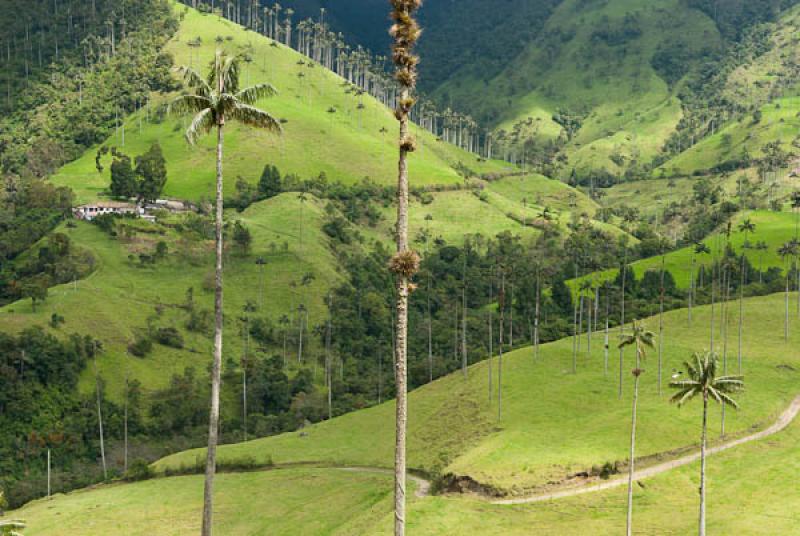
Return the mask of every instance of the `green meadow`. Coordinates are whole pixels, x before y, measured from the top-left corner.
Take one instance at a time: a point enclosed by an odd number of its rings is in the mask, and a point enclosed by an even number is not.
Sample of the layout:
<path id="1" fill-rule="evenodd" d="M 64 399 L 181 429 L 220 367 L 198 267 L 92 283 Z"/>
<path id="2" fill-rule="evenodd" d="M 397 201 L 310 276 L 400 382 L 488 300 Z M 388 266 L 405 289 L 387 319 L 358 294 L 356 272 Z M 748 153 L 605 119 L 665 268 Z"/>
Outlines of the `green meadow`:
<path id="1" fill-rule="evenodd" d="M 512 496 L 556 486 L 574 474 L 627 458 L 630 405 L 632 352 L 625 352 L 623 366 L 623 397 L 618 399 L 619 355 L 614 346 L 619 333 L 611 332 L 607 374 L 604 363 L 604 333 L 593 335 L 591 355 L 587 351 L 585 334 L 578 354 L 577 374 L 572 373 L 572 338 L 542 346 L 540 358 L 535 361 L 531 347 L 520 349 L 503 356 L 502 417 L 498 417 L 497 384 L 498 358 L 493 359 L 493 397 L 489 400 L 489 361 L 472 365 L 467 379 L 456 373 L 415 390 L 410 396 L 409 445 L 409 467 L 432 474 L 452 473 L 467 476 Z M 222 447 L 219 454 L 224 461 L 251 458 L 264 463 L 271 459 L 277 465 L 304 463 L 390 467 L 393 448 L 393 403 L 388 403 L 305 428 L 302 433 L 292 433 Z M 742 398 L 742 411 L 727 414 L 726 433 L 732 437 L 769 423 L 796 395 L 797 355 L 792 351 L 800 335 L 793 332 L 788 344 L 782 340 L 782 295 L 747 299 L 744 306 L 743 368 L 749 386 Z M 651 351 L 646 365 L 637 452 L 645 465 L 653 457 L 696 445 L 699 408 L 688 407 L 679 412 L 666 402 L 666 389 L 658 395 L 657 352 Z M 710 307 L 698 308 L 690 327 L 685 310 L 666 313 L 664 322 L 662 377 L 664 388 L 672 374 L 693 352 L 709 347 Z M 204 455 L 201 449 L 169 456 L 153 465 L 157 471 L 193 466 Z M 729 315 L 727 359 L 730 370 L 736 370 L 737 308 L 732 306 Z M 720 430 L 720 415 L 711 415 L 710 430 Z M 716 309 L 716 327 L 721 330 L 720 307 Z M 721 333 L 716 333 L 718 351 L 722 352 Z M 654 318 L 646 322 L 651 329 L 657 326 Z"/>

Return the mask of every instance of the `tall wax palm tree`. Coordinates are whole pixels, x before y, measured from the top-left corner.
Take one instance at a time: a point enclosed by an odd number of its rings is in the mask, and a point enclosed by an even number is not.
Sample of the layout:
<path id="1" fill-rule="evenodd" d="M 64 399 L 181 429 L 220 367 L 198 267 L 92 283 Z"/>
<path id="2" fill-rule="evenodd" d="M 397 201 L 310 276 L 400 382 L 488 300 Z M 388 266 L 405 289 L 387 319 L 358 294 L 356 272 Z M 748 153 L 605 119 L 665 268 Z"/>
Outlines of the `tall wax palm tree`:
<path id="1" fill-rule="evenodd" d="M 755 249 L 759 252 L 759 283 L 763 283 L 763 258 L 764 252 L 769 250 L 768 244 L 764 241 L 760 241 L 755 245 Z"/>
<path id="2" fill-rule="evenodd" d="M 635 459 L 635 452 L 639 382 L 640 376 L 644 372 L 641 368 L 642 363 L 646 358 L 646 350 L 654 348 L 655 336 L 652 332 L 648 331 L 643 323 L 634 320 L 631 333 L 622 337 L 618 348 L 622 349 L 627 346 L 634 346 L 636 355 L 636 366 L 632 371 L 634 378 L 634 391 L 633 400 L 629 468 L 627 514 L 627 535 L 632 536 L 633 491 L 633 482 Z"/>
<path id="3" fill-rule="evenodd" d="M 747 273 L 746 275 L 747 266 L 745 252 L 743 250 L 742 254 L 740 272 L 739 297 L 738 339 L 738 373 L 742 374 L 742 359 L 743 329 L 744 303 L 743 301 L 744 287 L 747 282 Z M 748 218 L 739 227 L 740 231 L 745 232 L 745 241 L 743 245 L 743 249 L 749 249 L 751 247 L 747 240 L 747 234 L 754 233 L 756 229 L 756 225 L 752 223 Z"/>
<path id="4" fill-rule="evenodd" d="M 752 219 L 747 218 L 740 223 L 737 229 L 744 234 L 744 243 L 747 244 L 748 242 L 748 235 L 755 232 L 756 226 L 751 220 Z"/>
<path id="5" fill-rule="evenodd" d="M 416 147 L 416 143 L 409 131 L 409 115 L 415 103 L 414 90 L 416 86 L 418 58 L 412 51 L 422 31 L 413 16 L 421 5 L 421 0 L 389 0 L 392 7 L 391 17 L 394 22 L 391 28 L 393 60 L 396 66 L 395 77 L 400 87 L 400 95 L 397 104 L 395 115 L 399 123 L 399 150 L 397 196 L 397 223 L 396 227 L 397 251 L 391 262 L 391 268 L 396 276 L 397 299 L 396 303 L 397 323 L 395 338 L 396 396 L 395 488 L 395 536 L 404 536 L 406 521 L 406 439 L 407 417 L 407 340 L 408 302 L 411 278 L 418 271 L 420 262 L 419 256 L 409 248 L 408 230 L 409 179 L 407 157 Z"/>
<path id="6" fill-rule="evenodd" d="M 587 304 L 587 312 L 588 316 L 587 320 L 587 354 L 591 356 L 591 338 L 592 334 L 591 311 L 591 297 L 594 291 L 593 282 L 589 280 L 584 280 L 580 285 L 581 302 L 582 304 L 585 300 Z"/>
<path id="7" fill-rule="evenodd" d="M 662 393 L 662 360 L 663 352 L 664 311 L 665 291 L 665 253 L 662 252 L 661 261 L 659 297 L 659 317 L 658 340 L 658 393 L 660 397 Z"/>
<path id="8" fill-rule="evenodd" d="M 169 109 L 174 113 L 196 113 L 186 132 L 186 140 L 193 146 L 201 136 L 216 128 L 217 136 L 216 152 L 215 265 L 215 328 L 208 444 L 205 479 L 202 536 L 210 536 L 212 532 L 213 481 L 216 469 L 216 452 L 219 425 L 220 383 L 223 337 L 223 166 L 224 127 L 229 119 L 246 125 L 276 133 L 281 133 L 280 123 L 271 115 L 253 105 L 259 100 L 277 93 L 271 85 L 263 83 L 243 89 L 239 87 L 240 64 L 238 58 L 218 50 L 205 79 L 197 71 L 185 66 L 178 68 L 190 93 L 175 98 Z"/>
<path id="9" fill-rule="evenodd" d="M 673 381 L 669 385 L 677 391 L 670 401 L 681 406 L 699 395 L 703 401 L 703 409 L 701 443 L 700 501 L 699 524 L 699 535 L 704 536 L 706 532 L 706 464 L 707 430 L 708 405 L 710 400 L 720 404 L 738 408 L 738 404 L 730 395 L 735 392 L 740 391 L 744 386 L 743 376 L 717 376 L 718 360 L 717 355 L 707 352 L 694 354 L 693 360 L 685 363 L 687 378 Z"/>
<path id="10" fill-rule="evenodd" d="M 796 242 L 791 241 L 782 245 L 778 250 L 778 254 L 784 261 L 784 266 L 786 274 L 785 279 L 785 315 L 784 336 L 786 341 L 788 341 L 789 335 L 789 302 L 790 280 L 790 270 L 788 260 L 797 255 L 798 247 Z"/>

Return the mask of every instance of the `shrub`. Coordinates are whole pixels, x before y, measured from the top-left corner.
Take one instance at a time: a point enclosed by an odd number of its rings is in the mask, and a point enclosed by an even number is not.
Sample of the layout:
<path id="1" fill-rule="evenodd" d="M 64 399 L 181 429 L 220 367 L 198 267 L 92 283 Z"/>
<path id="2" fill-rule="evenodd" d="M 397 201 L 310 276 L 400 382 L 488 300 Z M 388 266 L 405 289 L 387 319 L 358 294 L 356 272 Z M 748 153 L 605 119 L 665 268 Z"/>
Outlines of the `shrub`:
<path id="1" fill-rule="evenodd" d="M 173 348 L 180 349 L 184 348 L 184 340 L 182 335 L 175 327 L 168 327 L 166 328 L 161 328 L 156 331 L 156 342 L 162 345 Z"/>
<path id="2" fill-rule="evenodd" d="M 128 351 L 133 355 L 142 358 L 148 355 L 152 350 L 152 341 L 147 337 L 141 336 L 137 336 L 136 340 L 128 346 Z"/>
<path id="3" fill-rule="evenodd" d="M 144 459 L 136 459 L 131 462 L 127 472 L 123 475 L 123 479 L 131 482 L 147 480 L 154 476 L 149 464 Z"/>

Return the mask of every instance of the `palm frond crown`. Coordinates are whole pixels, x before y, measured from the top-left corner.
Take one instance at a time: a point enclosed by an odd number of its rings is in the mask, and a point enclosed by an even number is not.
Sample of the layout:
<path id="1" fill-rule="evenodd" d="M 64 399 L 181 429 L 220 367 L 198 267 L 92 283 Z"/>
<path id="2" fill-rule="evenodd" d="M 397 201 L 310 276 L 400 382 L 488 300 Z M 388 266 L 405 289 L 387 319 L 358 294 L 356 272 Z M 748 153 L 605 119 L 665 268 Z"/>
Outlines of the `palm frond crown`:
<path id="1" fill-rule="evenodd" d="M 691 360 L 685 362 L 686 378 L 670 382 L 670 387 L 677 390 L 670 401 L 680 406 L 698 396 L 705 397 L 737 409 L 739 404 L 730 396 L 744 389 L 744 376 L 717 376 L 719 359 L 716 354 L 709 352 L 694 353 Z"/>
<path id="2" fill-rule="evenodd" d="M 645 325 L 639 321 L 634 321 L 631 333 L 626 335 L 622 336 L 621 341 L 617 347 L 622 348 L 629 346 L 635 346 L 637 354 L 637 358 L 643 360 L 646 358 L 646 348 L 654 349 L 655 345 L 655 334 L 647 329 Z"/>
<path id="3" fill-rule="evenodd" d="M 222 125 L 228 118 L 250 126 L 263 129 L 280 134 L 282 130 L 279 120 L 267 112 L 254 106 L 257 101 L 277 94 L 277 90 L 271 84 L 261 83 L 243 89 L 239 88 L 240 60 L 239 56 L 230 56 L 219 50 L 210 65 L 208 74 L 205 78 L 195 70 L 184 66 L 176 69 L 183 79 L 185 85 L 189 91 L 173 99 L 168 106 L 168 112 L 172 114 L 182 114 L 191 113 L 195 115 L 184 136 L 190 144 L 194 144 L 214 127 Z"/>

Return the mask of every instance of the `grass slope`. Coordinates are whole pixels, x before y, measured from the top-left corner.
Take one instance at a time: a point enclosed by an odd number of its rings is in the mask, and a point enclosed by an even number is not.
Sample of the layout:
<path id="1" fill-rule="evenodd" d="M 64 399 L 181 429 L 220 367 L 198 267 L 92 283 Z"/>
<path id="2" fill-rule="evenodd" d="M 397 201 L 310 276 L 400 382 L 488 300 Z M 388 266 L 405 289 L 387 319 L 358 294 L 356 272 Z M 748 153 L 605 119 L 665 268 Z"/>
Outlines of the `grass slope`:
<path id="1" fill-rule="evenodd" d="M 522 487 L 537 465 L 553 470 L 553 458 L 577 455 L 579 445 L 600 455 L 613 435 L 621 453 L 627 440 L 628 395 L 618 403 L 607 380 L 582 366 L 578 377 L 573 379 L 551 363 L 567 341 L 543 348 L 543 363 L 531 364 L 528 349 L 507 356 L 506 417 L 487 431 L 491 434 L 463 441 L 450 435 L 471 424 L 453 419 L 482 378 L 482 366 L 472 368 L 471 380 L 465 384 L 456 374 L 412 394 L 412 465 L 418 464 L 426 449 L 434 451 L 450 439 L 477 453 L 468 462 L 474 474 L 495 473 L 507 463 L 508 478 Z M 292 468 L 273 471 L 219 475 L 216 526 L 227 534 L 391 534 L 391 477 L 387 474 L 318 468 Z M 76 529 L 87 536 L 110 534 L 182 535 L 196 533 L 201 506 L 202 476 L 162 478 L 136 484 L 103 486 L 35 502 L 8 515 L 29 521 L 28 535 L 46 536 Z M 793 534 L 797 520 L 790 514 L 800 500 L 793 476 L 800 468 L 800 423 L 769 439 L 742 446 L 709 458 L 709 530 L 722 534 Z M 409 500 L 409 530 L 424 535 L 480 533 L 485 535 L 560 534 L 618 534 L 624 523 L 626 489 L 622 488 L 532 505 L 500 506 L 467 496 L 443 496 Z M 771 335 L 779 315 L 780 296 L 747 300 L 748 322 L 745 370 L 749 389 L 739 396 L 743 410 L 728 414 L 729 434 L 750 430 L 752 422 L 765 422 L 778 413 L 797 391 L 797 335 L 788 347 Z M 233 449 L 262 458 L 293 442 L 294 452 L 283 451 L 276 461 L 327 458 L 344 463 L 345 458 L 388 465 L 391 459 L 391 404 L 311 427 L 308 438 L 282 436 L 221 449 L 223 457 L 231 458 Z M 635 522 L 638 531 L 685 534 L 695 531 L 698 477 L 696 463 L 647 480 L 635 488 Z M 652 360 L 645 378 L 639 445 L 641 454 L 669 444 L 697 445 L 700 423 L 700 404 L 691 404 L 680 410 L 653 394 Z M 707 308 L 698 319 L 697 329 L 685 328 L 685 311 L 667 315 L 667 334 L 680 334 L 680 343 L 667 343 L 668 366 L 675 364 L 676 354 L 703 343 L 702 326 L 709 321 Z M 710 436 L 716 438 L 718 411 L 711 411 Z M 433 408 L 432 398 L 448 399 L 447 407 Z M 173 463 L 195 456 L 188 452 L 161 463 Z M 427 421 L 428 435 L 420 439 L 419 421 Z M 483 397 L 485 383 L 476 396 Z"/>
<path id="2" fill-rule="evenodd" d="M 729 75 L 724 90 L 724 97 L 730 101 L 761 112 L 761 120 L 757 122 L 752 114 L 726 125 L 720 130 L 664 164 L 656 171 L 686 174 L 706 170 L 722 162 L 738 159 L 745 150 L 755 159 L 763 155 L 762 149 L 768 142 L 778 141 L 784 150 L 794 152 L 800 120 L 797 115 L 800 110 L 800 87 L 797 82 L 796 66 L 800 58 L 800 49 L 797 45 L 797 33 L 800 28 L 800 6 L 796 6 L 784 12 L 776 23 L 769 25 L 769 49 L 762 55 L 751 58 Z"/>
<path id="3" fill-rule="evenodd" d="M 747 445 L 710 457 L 708 463 L 708 532 L 715 534 L 740 534 L 757 535 L 794 534 L 797 530 L 796 508 L 800 498 L 794 477 L 800 467 L 800 423 L 795 422 L 784 432 L 767 440 Z M 491 505 L 479 500 L 451 497 L 435 497 L 412 504 L 408 516 L 410 530 L 419 535 L 455 534 L 480 534 L 490 536 L 520 536 L 533 533 L 546 535 L 583 534 L 613 535 L 625 531 L 626 488 L 622 487 L 614 490 L 544 503 L 513 506 Z M 699 486 L 699 464 L 693 464 L 647 480 L 635 487 L 634 506 L 634 530 L 644 534 L 691 534 L 697 531 L 697 490 Z M 387 522 L 377 534 L 391 534 Z M 700 425 L 698 419 L 693 430 L 699 434 Z"/>
<path id="4" fill-rule="evenodd" d="M 391 509 L 391 476 L 366 472 L 314 469 L 294 469 L 277 471 L 219 475 L 216 481 L 215 532 L 226 535 L 367 534 L 371 526 Z M 199 533 L 201 519 L 203 483 L 202 476 L 187 476 L 123 485 L 100 486 L 94 489 L 56 496 L 52 501 L 39 500 L 12 514 L 27 521 L 26 536 L 46 536 L 72 533 L 84 536 L 119 535 L 182 535 Z"/>
<path id="5" fill-rule="evenodd" d="M 522 349 L 504 356 L 503 381 L 503 417 L 498 422 L 496 401 L 488 402 L 488 362 L 473 365 L 466 381 L 457 373 L 416 390 L 410 397 L 409 467 L 434 472 L 454 472 L 514 494 L 541 488 L 596 465 L 626 459 L 631 382 L 629 372 L 632 355 L 627 352 L 624 365 L 625 397 L 617 400 L 617 351 L 611 352 L 608 376 L 603 371 L 602 333 L 594 335 L 591 357 L 581 349 L 577 376 L 571 373 L 572 340 L 567 339 L 543 346 L 539 363 L 533 361 L 531 349 Z M 392 402 L 316 425 L 300 433 L 294 433 L 222 447 L 220 455 L 224 460 L 250 456 L 262 461 L 271 459 L 278 464 L 309 462 L 390 467 L 393 445 Z M 727 417 L 728 434 L 741 433 L 770 420 L 796 393 L 796 368 L 800 365 L 795 348 L 800 334 L 794 333 L 787 345 L 781 338 L 782 295 L 746 300 L 746 331 L 743 343 L 748 392 L 742 396 L 743 410 Z M 657 395 L 655 352 L 651 353 L 643 386 L 638 454 L 645 457 L 695 444 L 698 413 L 694 407 L 678 412 Z M 699 308 L 693 326 L 688 326 L 685 310 L 665 315 L 664 364 L 665 378 L 693 352 L 708 345 L 709 307 Z M 169 456 L 154 466 L 159 469 L 192 465 L 202 457 L 202 449 Z M 730 367 L 734 367 L 736 312 L 730 311 Z M 719 430 L 719 414 L 711 414 L 711 430 Z"/>
<path id="6" fill-rule="evenodd" d="M 302 55 L 282 45 L 271 46 L 271 40 L 215 16 L 176 6 L 183 16 L 179 31 L 165 49 L 174 56 L 176 65 L 191 65 L 204 71 L 218 46 L 230 52 L 248 54 L 253 60 L 243 65 L 242 85 L 269 82 L 280 92 L 278 96 L 257 104 L 286 122 L 281 137 L 231 124 L 226 129 L 225 154 L 226 194 L 233 193 L 236 177 L 240 176 L 252 183 L 257 181 L 265 164 L 276 164 L 284 174 L 293 173 L 303 178 L 315 177 L 324 171 L 329 180 L 353 183 L 367 177 L 381 184 L 393 184 L 396 173 L 396 122 L 390 110 L 368 95 L 358 97 L 340 77 L 318 66 L 311 67 Z M 190 118 L 167 118 L 158 124 L 146 121 L 149 112 L 141 111 L 126 120 L 124 143 L 122 129 L 105 143 L 131 155 L 141 154 L 153 143 L 160 142 L 166 158 L 169 177 L 165 195 L 193 200 L 212 197 L 215 172 L 215 136 L 209 136 L 192 149 L 182 137 Z M 459 162 L 477 173 L 503 171 L 506 167 L 496 162 L 479 162 L 477 157 L 440 141 L 416 128 L 420 146 L 411 166 L 411 186 L 460 183 L 462 179 L 452 166 Z M 98 173 L 95 163 L 96 151 L 92 150 L 76 161 L 64 167 L 53 179 L 54 183 L 72 187 L 82 202 L 102 196 L 110 182 L 110 157 L 105 158 L 105 171 Z M 202 45 L 193 49 L 187 43 L 199 39 Z M 215 41 L 218 36 L 224 39 L 219 46 Z"/>
<path id="7" fill-rule="evenodd" d="M 784 262 L 777 253 L 778 247 L 795 238 L 798 215 L 785 212 L 757 211 L 741 212 L 734 218 L 730 243 L 737 253 L 744 251 L 750 263 L 757 269 L 762 266 L 764 270 L 774 266 L 784 267 Z M 686 289 L 690 288 L 691 272 L 691 263 L 694 245 L 668 253 L 665 257 L 665 269 L 673 274 L 678 287 Z M 768 245 L 768 249 L 763 252 L 752 248 L 743 250 L 745 235 L 738 230 L 738 225 L 747 218 L 756 225 L 756 231 L 746 238 L 752 246 L 761 241 Z M 641 278 L 647 270 L 661 270 L 661 257 L 653 257 L 635 262 L 631 264 L 637 278 Z M 618 270 L 607 270 L 580 277 L 578 281 L 589 280 L 597 284 L 613 280 L 617 274 Z M 713 256 L 720 256 L 725 247 L 724 236 L 715 235 L 702 241 L 711 249 Z M 695 256 L 695 277 L 700 266 L 710 266 L 713 260 L 710 254 Z"/>
<path id="8" fill-rule="evenodd" d="M 84 281 L 52 288 L 48 300 L 33 312 L 30 301 L 17 302 L 0 309 L 0 330 L 10 332 L 34 325 L 47 325 L 52 313 L 56 312 L 67 319 L 59 332 L 92 334 L 104 343 L 104 351 L 98 362 L 100 374 L 107 382 L 110 397 L 117 399 L 123 390 L 126 371 L 148 390 L 166 385 L 172 373 L 182 372 L 188 365 L 204 371 L 211 352 L 211 339 L 187 331 L 184 326 L 188 315 L 177 306 L 185 303 L 187 289 L 193 287 L 198 309 L 213 310 L 213 294 L 203 290 L 204 282 L 213 272 L 213 241 L 190 245 L 171 231 L 163 235 L 152 235 L 153 227 L 142 223 L 143 232 L 115 241 L 92 224 L 80 223 L 75 229 L 61 228 L 77 246 L 91 251 L 97 261 L 97 270 Z M 302 204 L 296 193 L 283 195 L 255 205 L 234 219 L 241 219 L 250 229 L 254 238 L 251 253 L 244 255 L 231 251 L 226 264 L 226 347 L 232 357 L 240 354 L 239 324 L 236 320 L 248 299 L 263 303 L 256 315 L 269 317 L 276 323 L 280 315 L 291 313 L 305 295 L 311 325 L 322 316 L 324 291 L 339 280 L 335 262 L 321 228 L 323 221 L 323 204 L 311 196 Z M 126 357 L 126 348 L 138 331 L 144 330 L 157 305 L 163 306 L 163 313 L 157 321 L 159 325 L 171 325 L 179 329 L 186 339 L 185 350 L 176 350 L 157 345 L 147 358 Z M 143 268 L 128 259 L 129 254 L 152 253 L 158 240 L 167 242 L 172 254 L 152 267 Z M 263 301 L 259 295 L 260 273 L 255 261 L 259 255 L 266 258 Z M 307 271 L 317 277 L 307 288 L 294 286 Z M 83 378 L 83 389 L 94 389 L 93 377 L 88 371 Z M 276 244 L 276 252 L 271 252 L 268 243 Z M 288 243 L 288 251 L 283 250 L 283 242 Z"/>
<path id="9" fill-rule="evenodd" d="M 638 0 L 612 0 L 605 2 L 586 2 L 579 0 L 567 0 L 557 7 L 545 26 L 540 39 L 534 41 L 497 77 L 486 84 L 480 80 L 457 80 L 440 88 L 437 94 L 451 96 L 455 102 L 475 102 L 480 113 L 499 118 L 496 126 L 509 131 L 517 121 L 531 117 L 541 138 L 556 138 L 562 129 L 551 118 L 559 108 L 585 111 L 587 116 L 581 129 L 567 147 L 571 167 L 601 169 L 618 172 L 633 161 L 646 162 L 657 155 L 681 118 L 680 103 L 669 86 L 652 67 L 651 60 L 661 46 L 673 46 L 682 50 L 691 61 L 705 49 L 720 47 L 720 38 L 712 20 L 678 0 L 659 0 L 645 4 Z M 499 98 L 481 104 L 478 95 L 495 95 Z M 615 155 L 625 159 L 622 167 L 609 159 Z M 620 31 L 626 27 L 636 30 L 625 37 Z M 604 40 L 600 35 L 605 30 L 613 37 Z"/>
<path id="10" fill-rule="evenodd" d="M 760 107 L 762 118 L 757 122 L 753 116 L 746 116 L 730 123 L 713 135 L 705 138 L 690 149 L 671 159 L 659 168 L 674 174 L 688 175 L 694 172 L 707 170 L 725 161 L 738 159 L 746 151 L 752 158 L 762 158 L 765 144 L 775 141 L 780 142 L 783 150 L 790 153 L 795 152 L 794 143 L 797 139 L 797 133 L 800 128 L 800 96 L 785 96 Z"/>

